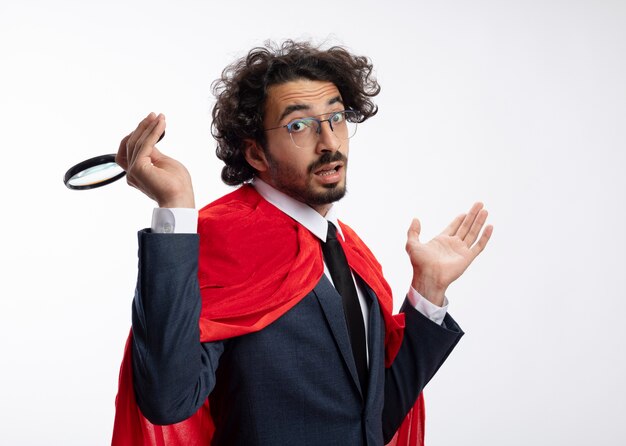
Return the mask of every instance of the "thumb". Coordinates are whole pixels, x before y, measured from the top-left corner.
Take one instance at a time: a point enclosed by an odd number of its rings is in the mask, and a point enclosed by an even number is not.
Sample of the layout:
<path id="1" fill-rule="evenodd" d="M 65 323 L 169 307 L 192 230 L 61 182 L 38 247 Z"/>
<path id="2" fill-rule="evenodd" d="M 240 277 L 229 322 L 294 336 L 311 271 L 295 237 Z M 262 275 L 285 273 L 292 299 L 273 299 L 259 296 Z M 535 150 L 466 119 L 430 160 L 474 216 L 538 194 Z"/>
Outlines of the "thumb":
<path id="1" fill-rule="evenodd" d="M 421 224 L 419 220 L 420 219 L 414 218 L 407 232 L 407 236 L 409 241 L 413 240 L 419 242 L 419 238 L 421 229 Z"/>
<path id="2" fill-rule="evenodd" d="M 152 146 L 152 152 L 150 153 L 150 157 L 153 164 L 158 164 L 160 160 L 161 161 L 168 159 L 169 157 L 160 152 L 156 146 Z"/>

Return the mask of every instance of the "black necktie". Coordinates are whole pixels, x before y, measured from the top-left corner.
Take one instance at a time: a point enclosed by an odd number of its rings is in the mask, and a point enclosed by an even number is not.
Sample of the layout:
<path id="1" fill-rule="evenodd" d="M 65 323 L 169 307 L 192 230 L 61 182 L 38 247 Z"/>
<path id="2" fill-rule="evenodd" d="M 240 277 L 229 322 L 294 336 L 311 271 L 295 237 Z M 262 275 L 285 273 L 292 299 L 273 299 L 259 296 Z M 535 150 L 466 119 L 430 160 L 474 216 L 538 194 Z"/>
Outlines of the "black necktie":
<path id="1" fill-rule="evenodd" d="M 342 297 L 344 311 L 353 354 L 363 394 L 366 390 L 368 372 L 367 371 L 366 345 L 364 321 L 357 293 L 352 275 L 346 260 L 345 254 L 337 238 L 335 226 L 329 222 L 326 243 L 322 243 L 322 249 L 324 258 L 336 289 Z"/>

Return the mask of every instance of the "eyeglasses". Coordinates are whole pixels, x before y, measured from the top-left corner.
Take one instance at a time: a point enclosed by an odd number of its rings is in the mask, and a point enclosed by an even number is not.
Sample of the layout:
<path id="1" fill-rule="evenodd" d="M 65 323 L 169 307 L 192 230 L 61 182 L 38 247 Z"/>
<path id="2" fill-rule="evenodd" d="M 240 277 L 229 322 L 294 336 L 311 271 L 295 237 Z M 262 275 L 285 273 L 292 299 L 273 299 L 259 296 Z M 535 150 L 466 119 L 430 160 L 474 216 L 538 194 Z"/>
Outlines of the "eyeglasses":
<path id="1" fill-rule="evenodd" d="M 267 131 L 286 128 L 295 146 L 299 148 L 313 147 L 317 144 L 321 130 L 321 126 L 323 122 L 328 122 L 331 130 L 336 137 L 342 141 L 346 141 L 356 133 L 358 116 L 356 112 L 351 110 L 344 110 L 328 114 L 318 115 L 318 117 L 310 117 L 297 119 L 292 121 L 285 125 L 273 128 L 263 129 Z M 319 116 L 324 116 L 328 115 L 328 119 L 318 119 Z"/>

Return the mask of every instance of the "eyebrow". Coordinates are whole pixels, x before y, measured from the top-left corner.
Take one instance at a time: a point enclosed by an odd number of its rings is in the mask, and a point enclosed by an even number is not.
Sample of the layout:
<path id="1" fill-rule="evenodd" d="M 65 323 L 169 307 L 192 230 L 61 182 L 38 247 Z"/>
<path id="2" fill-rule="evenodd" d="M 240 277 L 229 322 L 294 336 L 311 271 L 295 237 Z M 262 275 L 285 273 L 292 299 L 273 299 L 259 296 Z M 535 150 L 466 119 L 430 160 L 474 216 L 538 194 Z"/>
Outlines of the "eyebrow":
<path id="1" fill-rule="evenodd" d="M 282 121 L 285 117 L 292 113 L 296 111 L 305 110 L 309 110 L 310 106 L 306 104 L 295 104 L 287 106 L 279 118 L 278 122 Z M 330 99 L 327 103 L 327 105 L 332 105 L 336 103 L 340 103 L 343 104 L 342 98 L 338 95 Z"/>

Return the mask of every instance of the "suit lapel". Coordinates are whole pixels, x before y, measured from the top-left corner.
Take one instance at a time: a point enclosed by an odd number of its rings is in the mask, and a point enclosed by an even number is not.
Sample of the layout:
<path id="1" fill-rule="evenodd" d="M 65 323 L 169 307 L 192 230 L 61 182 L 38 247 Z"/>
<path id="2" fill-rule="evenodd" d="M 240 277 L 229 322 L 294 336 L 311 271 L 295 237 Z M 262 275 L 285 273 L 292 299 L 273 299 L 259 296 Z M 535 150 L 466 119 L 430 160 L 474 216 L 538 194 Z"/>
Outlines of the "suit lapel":
<path id="1" fill-rule="evenodd" d="M 335 288 L 331 284 L 327 277 L 323 274 L 319 282 L 313 291 L 316 295 L 334 338 L 343 360 L 348 368 L 354 384 L 361 394 L 361 388 L 354 361 L 352 354 L 352 347 L 350 347 L 350 339 L 348 335 L 348 330 L 342 304 L 341 297 Z"/>
<path id="2" fill-rule="evenodd" d="M 380 308 L 375 294 L 367 284 L 359 277 L 355 275 L 358 285 L 365 295 L 370 300 L 369 311 L 368 347 L 369 359 L 369 364 L 368 391 L 366 405 L 374 403 L 378 395 L 381 379 L 379 375 L 384 372 L 384 367 L 377 366 L 377 364 L 384 365 L 383 351 L 384 337 L 380 334 L 385 331 L 381 326 L 383 320 L 380 314 Z"/>
<path id="3" fill-rule="evenodd" d="M 362 396 L 357 373 L 356 367 L 351 349 L 341 297 L 324 274 L 313 291 L 319 302 L 342 357 L 351 375 L 354 384 L 358 391 Z"/>

